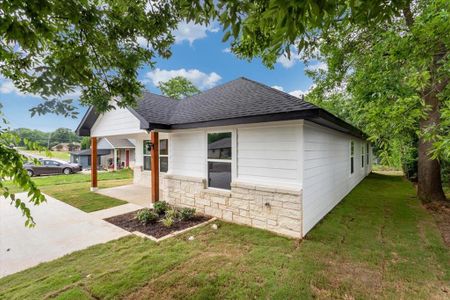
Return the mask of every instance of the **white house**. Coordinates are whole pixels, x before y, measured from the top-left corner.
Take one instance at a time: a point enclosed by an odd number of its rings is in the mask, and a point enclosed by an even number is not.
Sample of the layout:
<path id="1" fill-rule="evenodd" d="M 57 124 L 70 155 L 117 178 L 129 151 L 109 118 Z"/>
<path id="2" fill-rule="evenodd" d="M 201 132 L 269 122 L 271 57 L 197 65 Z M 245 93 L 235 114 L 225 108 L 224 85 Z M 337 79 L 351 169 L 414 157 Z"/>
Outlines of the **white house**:
<path id="1" fill-rule="evenodd" d="M 135 141 L 136 150 L 134 176 L 134 184 L 149 186 L 153 201 L 164 200 L 180 206 L 194 207 L 199 211 L 228 221 L 265 229 L 300 239 L 355 187 L 371 170 L 371 147 L 359 130 L 322 109 L 298 98 L 245 78 L 240 78 L 183 100 L 176 100 L 146 92 L 136 108 L 117 109 L 98 115 L 93 108 L 87 112 L 77 130 L 78 134 L 92 137 L 93 155 L 97 138 L 108 137 L 131 139 Z M 96 189 L 96 170 L 93 170 L 92 188 Z"/>
<path id="2" fill-rule="evenodd" d="M 109 150 L 109 154 L 102 156 L 101 161 L 101 166 L 115 170 L 123 168 L 134 168 L 135 162 L 135 146 L 134 141 L 126 138 L 119 139 L 114 137 L 105 138 L 99 139 L 96 149 Z"/>

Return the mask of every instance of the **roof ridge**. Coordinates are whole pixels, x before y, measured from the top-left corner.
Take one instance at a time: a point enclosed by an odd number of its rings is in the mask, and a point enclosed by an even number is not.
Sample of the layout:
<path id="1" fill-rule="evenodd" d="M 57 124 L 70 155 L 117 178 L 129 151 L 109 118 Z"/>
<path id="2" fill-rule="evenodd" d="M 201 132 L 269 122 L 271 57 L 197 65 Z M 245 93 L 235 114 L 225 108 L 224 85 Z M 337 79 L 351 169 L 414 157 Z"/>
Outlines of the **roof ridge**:
<path id="1" fill-rule="evenodd" d="M 144 88 L 143 93 L 146 93 L 158 96 L 169 99 L 169 100 L 173 100 L 174 101 L 179 102 L 180 100 L 172 98 L 162 94 L 158 94 L 148 91 L 150 90 L 145 89 Z"/>
<path id="2" fill-rule="evenodd" d="M 212 91 L 218 88 L 222 87 L 240 79 L 247 79 L 244 77 L 239 77 L 229 81 L 228 81 L 219 85 L 213 87 L 204 91 L 201 91 L 197 94 L 189 96 L 181 100 L 186 100 L 197 96 L 205 93 L 208 92 Z"/>
<path id="3" fill-rule="evenodd" d="M 264 88 L 275 92 L 285 97 L 286 98 L 298 101 L 299 100 L 303 102 L 313 106 L 317 108 L 321 108 L 316 105 L 310 102 L 304 100 L 304 93 L 302 98 L 297 97 L 292 95 L 288 93 L 274 88 L 264 84 L 248 78 L 242 76 L 241 78 L 248 81 L 260 86 Z"/>

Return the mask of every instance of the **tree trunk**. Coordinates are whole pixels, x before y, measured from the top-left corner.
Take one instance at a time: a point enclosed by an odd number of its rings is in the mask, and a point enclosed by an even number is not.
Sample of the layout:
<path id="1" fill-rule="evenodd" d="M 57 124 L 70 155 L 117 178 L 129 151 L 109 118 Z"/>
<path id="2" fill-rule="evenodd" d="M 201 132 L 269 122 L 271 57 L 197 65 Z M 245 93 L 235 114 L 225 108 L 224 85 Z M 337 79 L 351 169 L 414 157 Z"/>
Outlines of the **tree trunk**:
<path id="1" fill-rule="evenodd" d="M 445 201 L 446 199 L 442 186 L 440 164 L 438 160 L 430 158 L 429 152 L 432 148 L 432 141 L 427 141 L 421 136 L 419 136 L 418 155 L 418 197 L 424 202 L 441 201 Z M 420 120 L 420 129 L 423 134 L 426 128 L 440 124 L 439 100 L 437 97 L 437 91 L 436 87 L 433 87 L 422 95 L 426 105 L 430 107 L 426 119 Z"/>
<path id="2" fill-rule="evenodd" d="M 430 67 L 431 81 L 430 88 L 426 89 L 421 95 L 424 102 L 430 109 L 425 119 L 420 120 L 420 130 L 422 134 L 419 134 L 418 157 L 418 197 L 424 202 L 441 201 L 445 201 L 446 199 L 442 186 L 440 164 L 438 160 L 431 159 L 429 153 L 432 148 L 432 141 L 426 141 L 422 135 L 428 127 L 437 126 L 440 124 L 439 100 L 437 96 L 448 84 L 448 76 L 439 80 L 439 76 L 436 76 L 436 72 L 447 52 L 446 46 L 442 44 L 439 50 L 434 56 Z M 411 29 L 415 21 L 409 3 L 403 9 L 403 14 L 407 27 Z"/>

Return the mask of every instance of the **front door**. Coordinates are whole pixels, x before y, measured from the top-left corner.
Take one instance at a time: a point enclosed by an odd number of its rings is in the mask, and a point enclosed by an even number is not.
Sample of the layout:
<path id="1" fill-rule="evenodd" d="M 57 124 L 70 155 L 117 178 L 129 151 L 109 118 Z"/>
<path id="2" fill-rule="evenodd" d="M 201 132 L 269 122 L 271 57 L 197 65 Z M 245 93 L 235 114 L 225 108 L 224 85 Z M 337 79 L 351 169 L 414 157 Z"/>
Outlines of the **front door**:
<path id="1" fill-rule="evenodd" d="M 130 150 L 128 149 L 125 150 L 126 162 L 125 162 L 126 164 L 127 169 L 129 166 Z"/>

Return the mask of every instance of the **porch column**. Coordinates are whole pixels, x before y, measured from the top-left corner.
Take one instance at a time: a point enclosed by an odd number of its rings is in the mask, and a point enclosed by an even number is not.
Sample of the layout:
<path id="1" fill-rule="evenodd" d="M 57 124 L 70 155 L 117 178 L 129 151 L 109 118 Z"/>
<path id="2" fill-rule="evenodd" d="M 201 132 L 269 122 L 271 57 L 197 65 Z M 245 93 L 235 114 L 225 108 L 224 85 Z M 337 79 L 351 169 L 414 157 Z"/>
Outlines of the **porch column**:
<path id="1" fill-rule="evenodd" d="M 151 195 L 152 203 L 159 201 L 159 141 L 158 132 L 153 131 L 152 130 L 150 134 L 151 138 L 151 144 L 152 142 L 151 152 Z"/>
<path id="2" fill-rule="evenodd" d="M 113 167 L 114 165 L 114 171 L 117 171 L 117 150 L 115 147 L 113 151 L 113 157 L 114 163 Z"/>
<path id="3" fill-rule="evenodd" d="M 91 137 L 91 189 L 89 190 L 94 191 L 98 190 L 97 179 L 97 138 L 95 137 Z"/>

